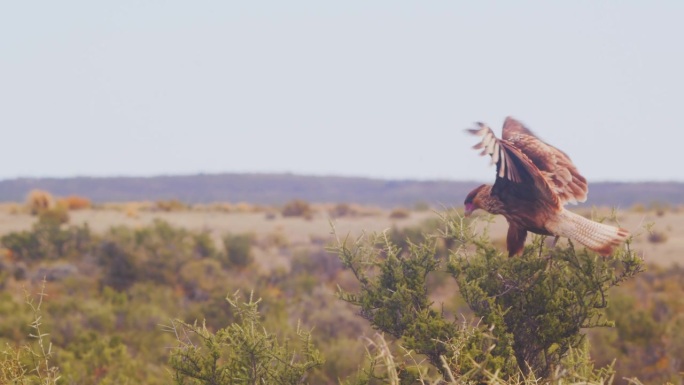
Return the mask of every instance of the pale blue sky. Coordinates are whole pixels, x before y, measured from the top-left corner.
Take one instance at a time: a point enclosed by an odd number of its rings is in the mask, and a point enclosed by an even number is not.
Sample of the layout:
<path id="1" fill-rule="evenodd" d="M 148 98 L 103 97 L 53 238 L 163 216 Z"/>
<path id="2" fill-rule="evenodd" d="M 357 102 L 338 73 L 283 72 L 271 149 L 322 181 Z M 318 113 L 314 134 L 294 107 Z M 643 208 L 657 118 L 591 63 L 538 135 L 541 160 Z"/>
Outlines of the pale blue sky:
<path id="1" fill-rule="evenodd" d="M 491 2 L 439 1 L 315 1 L 10 1 L 0 3 L 0 177 L 143 175 L 230 172 L 287 172 L 323 175 L 346 175 L 392 178 L 493 180 L 495 171 L 469 147 L 477 141 L 462 131 L 478 119 L 488 123 L 498 132 L 506 115 L 518 117 L 543 139 L 567 152 L 589 180 L 684 180 L 682 165 L 684 90 L 684 1 L 531 1 Z"/>

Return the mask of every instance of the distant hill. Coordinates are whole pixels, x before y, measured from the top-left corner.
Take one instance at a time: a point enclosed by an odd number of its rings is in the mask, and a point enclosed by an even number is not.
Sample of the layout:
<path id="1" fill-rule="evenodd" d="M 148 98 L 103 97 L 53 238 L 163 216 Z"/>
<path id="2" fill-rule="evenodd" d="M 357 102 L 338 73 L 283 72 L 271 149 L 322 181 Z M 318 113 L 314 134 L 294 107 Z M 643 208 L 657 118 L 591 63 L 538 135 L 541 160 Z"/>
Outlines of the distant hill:
<path id="1" fill-rule="evenodd" d="M 96 202 L 104 202 L 178 199 L 188 203 L 231 202 L 247 202 L 261 204 L 281 204 L 295 198 L 304 199 L 313 202 L 352 202 L 390 207 L 401 205 L 409 206 L 422 202 L 437 206 L 460 206 L 468 192 L 480 183 L 469 181 L 447 181 L 385 180 L 353 177 L 309 176 L 286 174 L 201 174 L 197 175 L 140 177 L 20 178 L 0 181 L 0 201 L 22 201 L 31 189 L 44 189 L 58 196 L 75 194 L 85 196 Z M 684 183 L 670 182 L 643 182 L 639 183 L 599 182 L 590 184 L 589 205 L 607 205 L 621 207 L 629 207 L 636 203 L 663 202 L 673 204 L 684 204 Z"/>

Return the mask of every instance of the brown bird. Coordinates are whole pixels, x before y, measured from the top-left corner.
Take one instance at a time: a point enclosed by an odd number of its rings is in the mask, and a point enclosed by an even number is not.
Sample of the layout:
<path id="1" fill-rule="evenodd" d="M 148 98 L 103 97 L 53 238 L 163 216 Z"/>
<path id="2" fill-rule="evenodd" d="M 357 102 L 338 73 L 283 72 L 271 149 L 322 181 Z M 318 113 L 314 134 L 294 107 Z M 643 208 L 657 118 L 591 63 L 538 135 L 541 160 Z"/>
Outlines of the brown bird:
<path id="1" fill-rule="evenodd" d="M 482 123 L 476 123 L 480 128 L 467 130 L 472 134 L 482 137 L 482 141 L 473 148 L 482 150 L 481 155 L 489 155 L 496 166 L 496 180 L 494 185 L 481 185 L 469 193 L 465 200 L 465 215 L 469 216 L 475 209 L 482 209 L 492 214 L 502 214 L 508 222 L 507 247 L 510 257 L 522 253 L 528 231 L 543 235 L 563 236 L 578 242 L 603 255 L 610 255 L 615 247 L 625 240 L 629 235 L 627 230 L 589 220 L 564 208 L 564 204 L 582 202 L 586 201 L 588 189 L 586 180 L 578 171 L 568 156 L 563 152 L 541 140 L 514 118 L 508 117 L 503 124 L 502 139 L 498 139 L 490 128 Z"/>

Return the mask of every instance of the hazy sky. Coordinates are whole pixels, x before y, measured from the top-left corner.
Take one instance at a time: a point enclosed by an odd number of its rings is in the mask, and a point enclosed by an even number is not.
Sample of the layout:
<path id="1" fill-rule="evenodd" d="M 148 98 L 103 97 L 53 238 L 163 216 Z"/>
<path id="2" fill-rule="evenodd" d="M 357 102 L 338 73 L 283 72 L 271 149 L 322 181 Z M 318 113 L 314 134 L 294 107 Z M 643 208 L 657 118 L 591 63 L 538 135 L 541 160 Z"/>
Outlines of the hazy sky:
<path id="1" fill-rule="evenodd" d="M 494 169 L 470 147 L 477 141 L 462 131 L 476 121 L 488 122 L 498 134 L 505 115 L 517 116 L 543 139 L 568 153 L 580 170 L 589 180 L 684 180 L 682 156 L 684 96 L 684 2 L 678 1 L 468 1 L 116 1 L 105 2 L 85 1 L 5 1 L 0 6 L 0 177 L 142 175 L 232 172 L 284 172 L 397 178 L 494 180 Z"/>

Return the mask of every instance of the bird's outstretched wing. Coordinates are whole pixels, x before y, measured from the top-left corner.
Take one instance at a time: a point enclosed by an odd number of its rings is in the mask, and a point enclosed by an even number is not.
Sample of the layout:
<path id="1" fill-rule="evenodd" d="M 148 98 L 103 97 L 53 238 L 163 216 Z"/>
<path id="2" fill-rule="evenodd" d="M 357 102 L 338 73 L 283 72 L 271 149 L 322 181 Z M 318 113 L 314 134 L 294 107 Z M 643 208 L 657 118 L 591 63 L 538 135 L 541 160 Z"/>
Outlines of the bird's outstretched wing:
<path id="1" fill-rule="evenodd" d="M 491 155 L 492 163 L 496 165 L 497 174 L 496 181 L 492 188 L 492 194 L 497 195 L 503 200 L 508 196 L 513 196 L 520 200 L 547 204 L 553 207 L 560 207 L 558 198 L 545 177 L 531 159 L 512 142 L 505 139 L 498 139 L 489 126 L 477 122 L 478 128 L 467 131 L 482 138 L 481 142 L 474 146 L 475 149 L 482 149 L 481 155 Z"/>
<path id="2" fill-rule="evenodd" d="M 586 201 L 588 190 L 587 181 L 579 172 L 568 156 L 562 151 L 544 142 L 518 121 L 508 116 L 503 124 L 502 139 L 525 154 L 540 172 L 553 192 L 557 195 L 561 205 Z"/>

